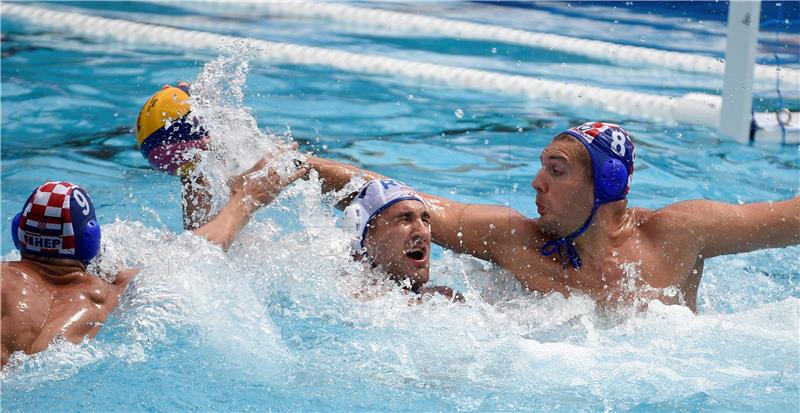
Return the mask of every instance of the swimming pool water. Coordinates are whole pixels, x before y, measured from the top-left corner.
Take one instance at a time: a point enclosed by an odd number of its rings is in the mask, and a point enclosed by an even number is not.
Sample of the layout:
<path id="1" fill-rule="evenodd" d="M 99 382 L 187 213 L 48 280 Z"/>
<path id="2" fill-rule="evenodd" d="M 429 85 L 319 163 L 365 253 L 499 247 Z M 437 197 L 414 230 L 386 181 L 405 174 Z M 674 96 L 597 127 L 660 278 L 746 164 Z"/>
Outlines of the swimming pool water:
<path id="1" fill-rule="evenodd" d="M 735 203 L 785 199 L 800 194 L 800 153 L 797 146 L 742 145 L 725 141 L 714 131 L 701 127 L 665 125 L 572 106 L 568 102 L 528 101 L 514 97 L 308 66 L 268 65 L 249 59 L 246 47 L 231 45 L 204 53 L 124 44 L 79 37 L 2 17 L 2 234 L 8 234 L 11 218 L 34 187 L 47 179 L 64 179 L 83 185 L 93 197 L 105 233 L 103 268 L 134 265 L 142 270 L 97 339 L 77 345 L 59 343 L 35 357 L 20 356 L 13 368 L 2 372 L 2 408 L 6 411 L 248 411 L 253 410 L 528 411 L 797 411 L 800 406 L 800 246 L 709 259 L 700 288 L 697 316 L 684 308 L 653 304 L 645 313 L 597 314 L 590 299 L 527 295 L 510 276 L 471 258 L 436 250 L 431 273 L 433 283 L 453 286 L 466 295 L 466 305 L 438 299 L 410 308 L 397 290 L 365 303 L 347 298 L 361 271 L 344 255 L 348 242 L 336 223 L 339 216 L 320 195 L 314 179 L 291 186 L 277 202 L 257 215 L 227 254 L 181 231 L 178 181 L 149 169 L 137 149 L 131 129 L 141 105 L 161 84 L 193 79 L 213 104 L 201 109 L 235 165 L 210 167 L 217 175 L 247 165 L 277 140 L 295 139 L 303 149 L 399 178 L 421 190 L 462 201 L 503 204 L 536 217 L 530 181 L 539 166 L 538 155 L 553 135 L 570 125 L 593 119 L 613 120 L 627 128 L 637 145 L 637 164 L 629 204 L 653 209 L 681 200 L 703 198 Z M 721 77 L 615 64 L 572 55 L 485 42 L 427 38 L 325 22 L 259 16 L 231 5 L 222 15 L 200 3 L 48 3 L 47 7 L 263 39 L 284 41 L 673 96 L 691 92 L 719 93 Z M 575 36 L 722 57 L 726 8 L 710 3 L 526 3 L 431 3 L 367 5 Z M 774 85 L 756 83 L 756 111 L 777 106 Z M 783 58 L 797 60 L 798 31 L 789 27 Z M 762 31 L 759 60 L 771 58 L 774 34 Z M 0 238 L 0 252 L 7 258 L 18 257 L 7 235 Z M 799 93 L 782 91 L 791 109 L 800 108 Z M 764 14 L 775 13 L 774 5 L 764 2 Z"/>

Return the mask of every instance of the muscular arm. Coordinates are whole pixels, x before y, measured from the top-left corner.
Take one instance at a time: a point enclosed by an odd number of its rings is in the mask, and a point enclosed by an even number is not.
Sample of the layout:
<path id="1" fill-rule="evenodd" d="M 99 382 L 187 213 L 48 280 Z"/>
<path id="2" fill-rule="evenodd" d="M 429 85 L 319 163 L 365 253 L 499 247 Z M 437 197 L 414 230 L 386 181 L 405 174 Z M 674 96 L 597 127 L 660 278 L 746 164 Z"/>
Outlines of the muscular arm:
<path id="1" fill-rule="evenodd" d="M 542 293 L 557 292 L 569 297 L 569 291 L 564 285 L 553 279 L 543 276 L 540 270 L 544 265 L 544 261 L 533 246 L 540 241 L 536 222 L 507 207 L 487 205 L 465 204 L 429 194 L 419 193 L 428 203 L 431 216 L 431 227 L 433 242 L 459 253 L 465 253 L 497 264 L 513 273 L 515 277 L 526 289 Z M 344 188 L 353 176 L 363 175 L 368 179 L 379 179 L 384 177 L 373 172 L 363 170 L 334 161 L 309 156 L 308 161 L 311 168 L 316 169 L 323 180 L 322 192 L 338 191 Z M 344 209 L 348 200 L 344 200 L 338 207 Z"/>
<path id="2" fill-rule="evenodd" d="M 208 189 L 208 184 L 205 178 L 200 176 L 181 175 L 183 220 L 184 229 L 189 231 L 194 230 L 208 222 L 210 218 L 212 197 Z"/>
<path id="3" fill-rule="evenodd" d="M 459 253 L 465 253 L 506 267 L 513 257 L 509 254 L 514 247 L 521 245 L 528 239 L 532 239 L 532 231 L 534 227 L 531 221 L 513 209 L 502 206 L 460 203 L 424 193 L 423 196 L 430 205 L 432 237 L 437 244 Z"/>
<path id="4" fill-rule="evenodd" d="M 246 195 L 240 194 L 234 194 L 228 202 L 218 213 L 212 220 L 192 232 L 207 239 L 211 242 L 222 246 L 223 250 L 227 251 L 240 231 L 244 227 L 255 212 L 259 209 L 259 205 L 247 199 Z"/>
<path id="5" fill-rule="evenodd" d="M 786 201 L 735 205 L 710 201 L 686 201 L 663 209 L 670 212 L 670 218 L 676 220 L 684 220 L 700 241 L 700 253 L 706 258 L 721 255 L 745 252 L 766 248 L 784 247 L 800 243 L 800 196 Z"/>
<path id="6" fill-rule="evenodd" d="M 350 181 L 354 176 L 364 176 L 367 180 L 387 178 L 385 176 L 334 161 L 315 157 L 308 157 L 307 161 L 310 168 L 316 170 L 322 179 L 322 193 L 342 190 Z M 349 199 L 344 199 L 335 206 L 343 210 L 349 203 Z"/>
<path id="7" fill-rule="evenodd" d="M 262 159 L 248 170 L 233 179 L 231 185 L 232 194 L 230 200 L 217 214 L 212 220 L 193 231 L 195 234 L 206 238 L 211 242 L 222 246 L 223 250 L 228 250 L 238 234 L 257 210 L 272 201 L 285 186 L 307 173 L 306 168 L 301 168 L 296 171 L 288 178 L 284 180 L 272 169 L 266 170 L 266 159 Z"/>
<path id="8" fill-rule="evenodd" d="M 536 222 L 507 207 L 487 205 L 465 204 L 429 194 L 419 193 L 428 203 L 431 216 L 431 227 L 433 242 L 456 252 L 469 254 L 481 259 L 495 263 L 512 272 L 516 278 L 526 289 L 543 293 L 557 292 L 569 297 L 569 292 L 561 283 L 542 275 L 540 269 L 544 264 L 543 258 L 536 253 L 534 245 L 540 241 Z M 323 192 L 341 190 L 353 176 L 364 175 L 369 179 L 384 178 L 381 175 L 329 160 L 311 157 L 308 162 L 312 168 L 316 169 L 323 180 Z M 340 204 L 340 208 L 347 206 Z"/>
<path id="9" fill-rule="evenodd" d="M 530 227 L 525 217 L 510 208 L 498 206 L 469 204 L 461 203 L 437 196 L 418 192 L 428 203 L 431 216 L 431 227 L 433 242 L 459 253 L 466 253 L 491 262 L 502 264 L 504 260 L 504 253 L 509 250 L 508 244 L 518 238 L 526 235 L 526 229 Z M 334 161 L 312 157 L 308 157 L 309 165 L 318 172 L 323 181 L 322 188 L 323 192 L 336 191 L 340 190 L 355 176 L 363 175 L 368 179 L 381 179 L 385 177 L 376 173 L 364 170 Z M 343 208 L 347 203 L 336 206 Z"/>

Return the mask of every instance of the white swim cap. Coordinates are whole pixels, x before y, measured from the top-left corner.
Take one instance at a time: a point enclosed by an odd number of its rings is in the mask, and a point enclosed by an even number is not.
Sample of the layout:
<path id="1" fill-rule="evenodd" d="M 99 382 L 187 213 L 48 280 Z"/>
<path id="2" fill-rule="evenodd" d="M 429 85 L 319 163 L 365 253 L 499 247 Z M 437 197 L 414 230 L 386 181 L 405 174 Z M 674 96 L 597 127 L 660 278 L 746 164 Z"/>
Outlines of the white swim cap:
<path id="1" fill-rule="evenodd" d="M 353 234 L 354 238 L 351 243 L 352 252 L 363 252 L 366 234 L 369 222 L 381 212 L 397 202 L 408 200 L 424 202 L 414 189 L 399 181 L 391 179 L 371 180 L 362 186 L 358 194 L 344 211 L 344 227 Z"/>

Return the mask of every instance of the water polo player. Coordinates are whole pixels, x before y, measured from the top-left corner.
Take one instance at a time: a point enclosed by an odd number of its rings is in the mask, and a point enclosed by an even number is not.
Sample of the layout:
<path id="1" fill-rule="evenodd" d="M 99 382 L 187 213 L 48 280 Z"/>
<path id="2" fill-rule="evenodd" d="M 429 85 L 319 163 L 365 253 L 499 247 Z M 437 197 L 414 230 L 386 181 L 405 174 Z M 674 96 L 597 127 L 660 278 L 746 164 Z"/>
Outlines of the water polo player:
<path id="1" fill-rule="evenodd" d="M 192 173 L 194 165 L 201 151 L 206 150 L 208 143 L 208 134 L 192 115 L 189 100 L 189 83 L 181 81 L 174 87 L 167 84 L 150 97 L 142 107 L 137 118 L 136 129 L 136 141 L 141 153 L 154 169 L 170 174 L 180 176 L 183 190 L 184 228 L 190 230 L 198 227 L 208 220 L 211 207 L 210 196 L 206 189 L 205 181 L 202 177 Z"/>
<path id="2" fill-rule="evenodd" d="M 93 204 L 87 192 L 78 186 L 67 182 L 48 182 L 35 189 L 12 222 L 12 236 L 14 244 L 21 254 L 20 261 L 2 262 L 2 327 L 2 365 L 6 364 L 11 353 L 20 351 L 30 354 L 45 350 L 57 335 L 77 344 L 86 337 L 94 337 L 117 304 L 121 294 L 136 271 L 132 269 L 120 271 L 111 283 L 86 272 L 87 264 L 100 252 L 101 230 L 96 218 Z M 274 171 L 264 171 L 267 159 L 262 159 L 251 168 L 231 180 L 231 197 L 214 218 L 193 232 L 227 250 L 238 234 L 257 210 L 272 201 L 283 187 L 307 172 L 303 167 L 287 179 L 283 179 Z"/>
<path id="3" fill-rule="evenodd" d="M 683 304 L 696 311 L 696 299 L 705 259 L 720 255 L 800 244 L 800 197 L 778 202 L 735 205 L 703 200 L 685 201 L 656 210 L 627 207 L 627 196 L 634 168 L 634 146 L 626 131 L 613 123 L 591 122 L 568 129 L 557 135 L 541 154 L 541 166 L 532 183 L 540 218 L 529 218 L 507 207 L 490 205 L 463 204 L 432 195 L 420 194 L 429 206 L 432 239 L 438 244 L 459 253 L 467 253 L 496 264 L 511 272 L 527 289 L 543 293 L 556 292 L 566 295 L 573 291 L 590 295 L 603 307 L 634 304 L 657 298 L 668 304 Z M 333 161 L 310 157 L 309 162 L 323 180 L 323 191 L 339 190 L 355 175 L 366 173 L 371 179 L 382 177 Z"/>
<path id="4" fill-rule="evenodd" d="M 345 226 L 354 236 L 351 246 L 354 256 L 368 264 L 374 270 L 386 274 L 389 278 L 408 291 L 423 296 L 438 293 L 448 298 L 463 301 L 463 297 L 448 287 L 439 286 L 431 287 L 423 286 L 429 279 L 431 237 L 430 224 L 430 215 L 426 204 L 412 188 L 395 179 L 370 180 L 356 193 L 344 211 L 345 217 Z"/>
<path id="5" fill-rule="evenodd" d="M 96 219 L 94 207 L 90 197 L 81 187 L 67 182 L 47 182 L 34 190 L 12 222 L 12 238 L 21 255 L 20 261 L 2 263 L 2 360 L 3 367 L 8 362 L 11 352 L 20 351 L 31 354 L 44 350 L 57 335 L 74 343 L 97 334 L 107 317 L 115 308 L 124 289 L 136 271 L 131 269 L 120 271 L 111 283 L 86 272 L 86 266 L 100 251 L 101 229 Z"/>

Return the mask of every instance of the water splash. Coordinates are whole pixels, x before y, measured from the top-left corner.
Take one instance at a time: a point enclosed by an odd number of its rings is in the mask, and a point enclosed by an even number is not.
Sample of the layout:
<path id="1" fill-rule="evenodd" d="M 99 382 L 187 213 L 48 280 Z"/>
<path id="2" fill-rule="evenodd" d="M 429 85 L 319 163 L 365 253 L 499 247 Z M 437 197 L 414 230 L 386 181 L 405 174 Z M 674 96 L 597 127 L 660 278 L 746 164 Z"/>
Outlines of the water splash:
<path id="1" fill-rule="evenodd" d="M 279 173 L 282 177 L 288 177 L 295 169 L 293 161 L 304 158 L 300 153 L 289 148 L 290 135 L 280 136 L 260 130 L 250 108 L 244 104 L 246 81 L 252 61 L 258 52 L 245 42 L 233 41 L 222 46 L 225 53 L 204 66 L 192 84 L 190 102 L 194 114 L 200 123 L 208 132 L 210 138 L 209 149 L 201 153 L 201 160 L 195 172 L 209 179 L 211 184 L 210 191 L 218 208 L 229 193 L 227 178 L 243 171 L 265 156 L 272 157 L 268 166 Z"/>
<path id="2" fill-rule="evenodd" d="M 798 275 L 798 248 L 760 252 L 738 258 L 723 257 L 709 262 L 701 292 L 701 314 L 652 301 L 644 312 L 620 318 L 598 314 L 594 302 L 588 297 L 527 294 L 509 274 L 472 258 L 446 252 L 432 263 L 432 283 L 454 286 L 466 296 L 466 304 L 454 304 L 440 297 L 409 307 L 407 296 L 391 285 L 381 285 L 368 301 L 351 298 L 364 283 L 364 268 L 348 258 L 348 235 L 337 226 L 338 215 L 329 204 L 341 193 L 321 197 L 319 180 L 314 176 L 289 187 L 275 203 L 256 216 L 228 253 L 189 234 L 175 234 L 128 220 L 104 226 L 104 257 L 93 265 L 105 275 L 125 266 L 141 269 L 98 339 L 77 344 L 57 343 L 47 351 L 31 357 L 17 355 L 14 367 L 3 372 L 2 383 L 17 393 L 10 403 L 18 406 L 43 395 L 62 397 L 53 384 L 65 381 L 70 389 L 85 389 L 86 380 L 96 381 L 97 371 L 113 372 L 124 383 L 135 370 L 138 379 L 166 383 L 164 393 L 185 391 L 184 379 L 214 395 L 213 376 L 227 379 L 238 400 L 231 408 L 229 395 L 202 408 L 246 410 L 267 404 L 283 410 L 430 410 L 626 410 L 673 400 L 693 400 L 697 395 L 739 401 L 750 393 L 762 400 L 767 388 L 779 388 L 776 394 L 796 392 L 797 362 L 797 332 L 800 322 L 797 282 L 781 283 L 778 277 Z M 243 169 L 287 139 L 261 131 L 244 102 L 248 55 L 245 50 L 206 65 L 193 86 L 193 108 L 211 134 L 213 146 L 197 169 L 213 179 L 213 192 L 222 201 L 227 195 L 226 177 Z M 110 398 L 99 408 L 125 410 L 131 400 Z M 628 276 L 635 284 L 638 269 L 632 264 Z"/>

